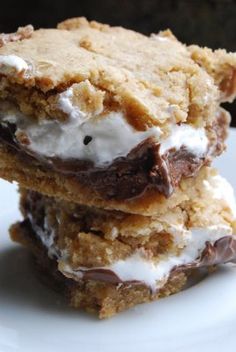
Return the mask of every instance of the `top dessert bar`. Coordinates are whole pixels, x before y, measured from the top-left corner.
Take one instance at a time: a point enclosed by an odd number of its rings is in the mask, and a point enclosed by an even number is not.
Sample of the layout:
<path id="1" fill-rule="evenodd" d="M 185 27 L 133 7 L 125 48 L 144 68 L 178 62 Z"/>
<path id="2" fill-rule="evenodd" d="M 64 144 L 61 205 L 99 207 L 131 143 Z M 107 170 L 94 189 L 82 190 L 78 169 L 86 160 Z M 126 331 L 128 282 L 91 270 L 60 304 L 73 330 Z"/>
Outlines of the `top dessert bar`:
<path id="1" fill-rule="evenodd" d="M 57 29 L 45 29 L 35 30 L 30 26 L 19 28 L 15 34 L 0 34 L 0 176 L 11 181 L 16 180 L 23 186 L 45 194 L 84 204 L 149 215 L 155 213 L 160 204 L 175 204 L 181 201 L 178 197 L 180 184 L 185 182 L 187 178 L 195 176 L 203 165 L 209 164 L 214 157 L 223 151 L 229 122 L 229 114 L 219 106 L 222 102 L 234 100 L 236 93 L 236 54 L 220 50 L 214 51 L 196 46 L 187 46 L 178 41 L 169 30 L 148 37 L 126 29 L 90 22 L 83 18 L 74 18 L 61 23 Z"/>

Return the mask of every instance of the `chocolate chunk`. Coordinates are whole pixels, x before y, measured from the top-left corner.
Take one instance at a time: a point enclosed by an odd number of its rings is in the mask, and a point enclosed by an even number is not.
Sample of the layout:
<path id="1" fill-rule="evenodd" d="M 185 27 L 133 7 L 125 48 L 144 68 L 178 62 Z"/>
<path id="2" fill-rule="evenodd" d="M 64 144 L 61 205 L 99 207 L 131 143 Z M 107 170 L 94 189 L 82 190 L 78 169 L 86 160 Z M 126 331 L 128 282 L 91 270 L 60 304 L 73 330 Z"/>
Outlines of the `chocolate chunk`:
<path id="1" fill-rule="evenodd" d="M 92 141 L 92 137 L 90 136 L 85 136 L 84 141 L 83 140 L 84 145 L 87 145 Z"/>

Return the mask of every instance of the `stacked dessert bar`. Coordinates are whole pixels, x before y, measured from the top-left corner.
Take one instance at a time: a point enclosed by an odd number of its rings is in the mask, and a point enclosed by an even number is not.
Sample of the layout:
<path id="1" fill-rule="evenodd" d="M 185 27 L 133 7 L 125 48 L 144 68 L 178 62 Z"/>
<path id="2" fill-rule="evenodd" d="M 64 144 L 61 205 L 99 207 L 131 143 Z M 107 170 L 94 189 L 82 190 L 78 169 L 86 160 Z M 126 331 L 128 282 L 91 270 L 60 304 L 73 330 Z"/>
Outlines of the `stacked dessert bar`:
<path id="1" fill-rule="evenodd" d="M 177 292 L 184 287 L 186 280 L 202 268 L 211 268 L 218 264 L 232 261 L 236 256 L 236 209 L 232 187 L 210 166 L 213 159 L 224 151 L 230 116 L 219 104 L 233 101 L 236 94 L 236 54 L 185 45 L 179 42 L 169 30 L 148 37 L 132 31 L 88 21 L 82 17 L 61 22 L 57 29 L 34 30 L 31 26 L 20 28 L 15 34 L 1 34 L 0 42 L 0 176 L 10 182 L 17 181 L 20 186 L 20 206 L 24 219 L 10 227 L 11 238 L 29 248 L 34 255 L 41 273 L 68 297 L 71 306 L 97 312 L 102 319 L 137 304 L 154 300 Z"/>

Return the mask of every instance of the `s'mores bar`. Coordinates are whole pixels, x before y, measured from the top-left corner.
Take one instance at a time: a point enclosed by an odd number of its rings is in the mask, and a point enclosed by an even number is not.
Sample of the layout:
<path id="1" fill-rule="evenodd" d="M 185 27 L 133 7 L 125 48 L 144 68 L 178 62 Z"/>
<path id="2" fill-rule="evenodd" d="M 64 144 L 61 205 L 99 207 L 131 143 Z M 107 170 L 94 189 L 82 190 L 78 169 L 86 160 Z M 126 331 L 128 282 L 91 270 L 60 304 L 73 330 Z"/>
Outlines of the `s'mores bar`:
<path id="1" fill-rule="evenodd" d="M 190 181 L 187 200 L 162 215 L 150 217 L 77 205 L 45 196 L 34 191 L 21 189 L 21 210 L 24 217 L 23 221 L 12 226 L 11 231 L 12 239 L 23 244 L 33 252 L 38 264 L 43 272 L 50 276 L 56 287 L 63 291 L 72 306 L 97 312 L 100 318 L 105 318 L 139 303 L 148 302 L 179 291 L 184 286 L 191 271 L 198 271 L 202 268 L 211 268 L 216 265 L 236 259 L 236 207 L 232 187 L 211 168 L 203 167 L 194 182 Z"/>
<path id="2" fill-rule="evenodd" d="M 182 201 L 175 192 L 180 182 L 196 175 L 200 169 L 223 151 L 229 123 L 229 114 L 219 106 L 222 102 L 234 100 L 236 92 L 236 55 L 222 50 L 213 51 L 195 46 L 187 46 L 178 41 L 169 30 L 148 37 L 130 30 L 87 21 L 82 17 L 60 23 L 57 29 L 42 29 L 34 31 L 32 27 L 20 28 L 16 34 L 2 35 L 0 53 L 0 176 L 10 181 L 18 181 L 23 186 L 47 195 L 82 204 L 109 209 L 114 209 L 144 215 L 155 215 L 160 203 L 167 208 Z"/>
<path id="3" fill-rule="evenodd" d="M 230 119 L 229 113 L 221 107 L 221 103 L 233 101 L 236 95 L 236 54 L 194 46 L 187 46 L 178 41 L 169 30 L 148 37 L 126 29 L 90 22 L 83 18 L 76 18 L 60 23 L 57 29 L 34 30 L 32 26 L 20 27 L 16 33 L 0 35 L 0 177 L 20 184 L 20 204 L 23 220 L 11 226 L 10 232 L 13 240 L 26 246 L 33 253 L 40 273 L 68 298 L 72 306 L 97 313 L 100 318 L 106 318 L 137 304 L 151 301 L 177 292 L 184 288 L 188 278 L 203 270 L 210 271 L 218 264 L 234 261 L 236 257 L 236 207 L 232 187 L 211 166 L 212 159 L 224 151 Z"/>

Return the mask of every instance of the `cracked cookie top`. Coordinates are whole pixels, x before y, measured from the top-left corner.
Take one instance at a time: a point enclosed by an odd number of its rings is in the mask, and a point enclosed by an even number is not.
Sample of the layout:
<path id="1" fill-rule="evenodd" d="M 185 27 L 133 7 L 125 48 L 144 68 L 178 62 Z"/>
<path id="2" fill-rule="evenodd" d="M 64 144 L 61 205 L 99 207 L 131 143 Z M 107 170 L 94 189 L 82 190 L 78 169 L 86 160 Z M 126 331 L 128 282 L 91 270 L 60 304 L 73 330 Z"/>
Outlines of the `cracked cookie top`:
<path id="1" fill-rule="evenodd" d="M 189 122 L 197 126 L 211 124 L 214 119 L 220 102 L 233 99 L 235 95 L 235 84 L 236 54 L 227 54 L 224 50 L 213 52 L 209 49 L 202 49 L 196 46 L 188 47 L 177 40 L 169 30 L 148 37 L 130 30 L 119 27 L 112 27 L 94 22 L 89 22 L 84 18 L 74 18 L 59 24 L 57 29 L 28 30 L 26 35 L 9 35 L 0 49 L 0 99 L 7 99 L 11 96 L 21 103 L 21 108 L 31 116 L 35 108 L 38 116 L 50 116 L 55 119 L 62 118 L 60 113 L 55 107 L 58 93 L 65 91 L 73 85 L 85 82 L 86 89 L 79 87 L 79 99 L 73 98 L 75 103 L 79 100 L 80 105 L 88 106 L 87 110 L 92 111 L 99 105 L 100 112 L 121 109 L 125 114 L 129 123 L 138 130 L 144 130 L 155 125 L 163 127 L 173 123 Z"/>

